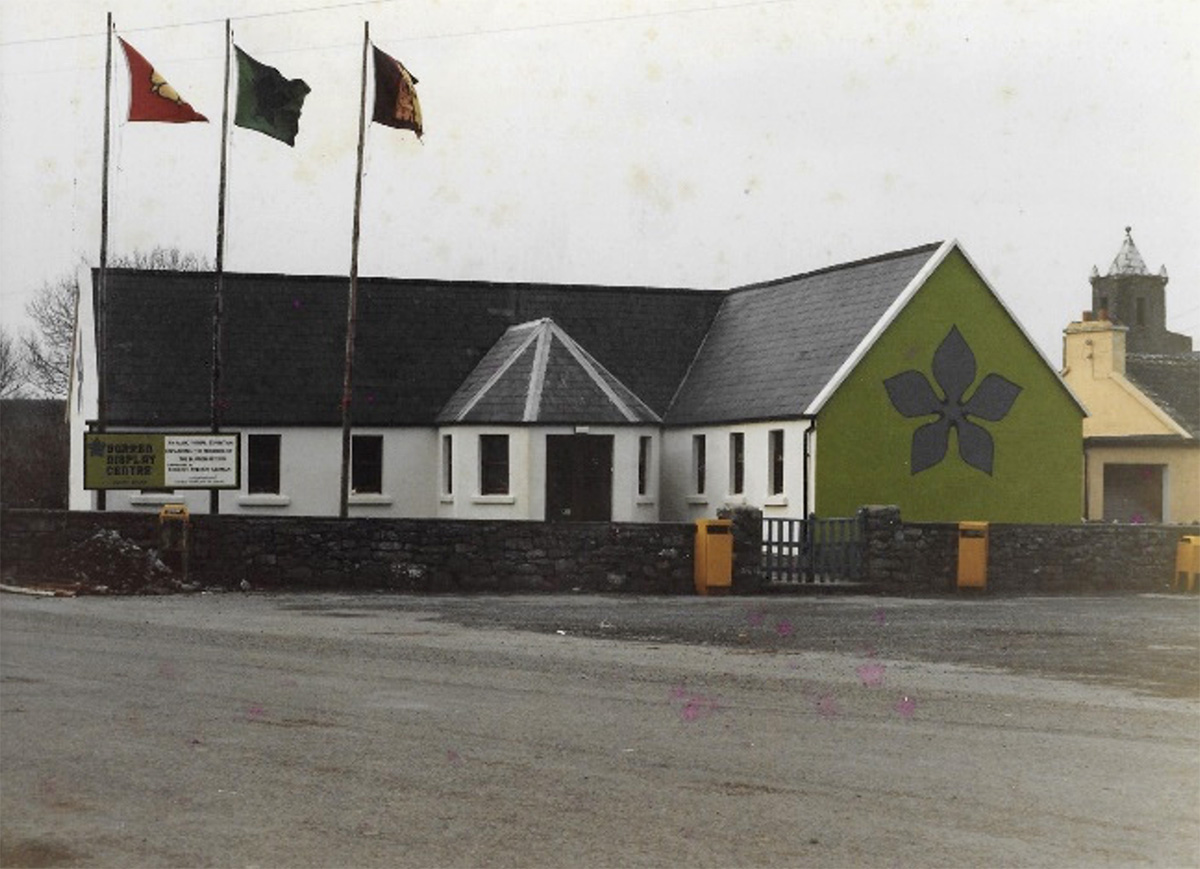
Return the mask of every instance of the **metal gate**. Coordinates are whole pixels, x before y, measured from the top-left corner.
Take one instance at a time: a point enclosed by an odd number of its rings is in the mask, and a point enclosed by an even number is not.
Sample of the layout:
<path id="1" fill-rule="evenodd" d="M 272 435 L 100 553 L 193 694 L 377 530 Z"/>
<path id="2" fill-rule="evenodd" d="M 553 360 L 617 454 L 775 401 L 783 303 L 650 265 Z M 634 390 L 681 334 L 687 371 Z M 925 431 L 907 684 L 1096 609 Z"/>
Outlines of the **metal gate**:
<path id="1" fill-rule="evenodd" d="M 762 567 L 764 579 L 771 584 L 784 586 L 795 585 L 850 583 L 860 579 L 863 559 L 863 526 L 860 518 L 835 518 L 821 519 L 814 516 L 807 519 L 763 518 Z"/>

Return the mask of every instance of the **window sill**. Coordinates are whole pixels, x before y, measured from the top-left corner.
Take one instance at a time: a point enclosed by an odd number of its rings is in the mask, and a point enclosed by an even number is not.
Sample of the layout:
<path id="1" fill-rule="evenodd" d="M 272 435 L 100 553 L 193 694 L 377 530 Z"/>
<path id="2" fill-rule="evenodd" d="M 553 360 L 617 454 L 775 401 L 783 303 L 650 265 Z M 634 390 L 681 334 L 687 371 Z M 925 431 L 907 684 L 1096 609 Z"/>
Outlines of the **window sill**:
<path id="1" fill-rule="evenodd" d="M 658 502 L 655 496 L 643 495 L 638 497 L 637 495 L 635 503 L 638 506 L 653 506 Z"/>
<path id="2" fill-rule="evenodd" d="M 730 494 L 725 501 L 726 506 L 737 507 L 745 506 L 747 502 L 744 494 Z"/>
<path id="3" fill-rule="evenodd" d="M 173 503 L 184 503 L 186 499 L 181 494 L 151 493 L 144 494 L 135 494 L 130 496 L 129 503 L 134 506 L 160 506 Z"/>
<path id="4" fill-rule="evenodd" d="M 507 495 L 474 495 L 471 500 L 473 504 L 484 505 L 508 505 L 515 504 L 516 500 L 514 495 L 509 494 Z"/>
<path id="5" fill-rule="evenodd" d="M 709 496 L 700 494 L 702 495 L 690 495 L 686 497 L 686 503 L 694 505 L 707 505 L 709 502 Z"/>
<path id="6" fill-rule="evenodd" d="M 444 494 L 440 496 L 439 500 L 441 504 L 453 504 L 455 501 L 455 497 L 451 494 Z"/>
<path id="7" fill-rule="evenodd" d="M 787 495 L 772 495 L 767 497 L 764 502 L 764 507 L 786 507 L 788 503 Z"/>
<path id="8" fill-rule="evenodd" d="M 377 493 L 359 493 L 348 495 L 348 505 L 355 506 L 389 506 L 393 504 L 393 498 L 385 494 Z"/>
<path id="9" fill-rule="evenodd" d="M 286 507 L 290 505 L 290 497 L 278 494 L 262 493 L 239 496 L 237 500 L 238 505 L 244 507 L 253 507 L 276 508 Z"/>

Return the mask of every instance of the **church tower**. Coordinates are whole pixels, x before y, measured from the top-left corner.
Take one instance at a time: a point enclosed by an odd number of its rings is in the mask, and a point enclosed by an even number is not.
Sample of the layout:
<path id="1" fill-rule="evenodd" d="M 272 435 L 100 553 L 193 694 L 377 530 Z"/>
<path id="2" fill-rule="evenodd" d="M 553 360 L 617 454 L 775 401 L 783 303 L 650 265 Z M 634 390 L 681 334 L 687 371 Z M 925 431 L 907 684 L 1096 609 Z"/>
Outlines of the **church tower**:
<path id="1" fill-rule="evenodd" d="M 1166 311 L 1165 288 L 1169 278 L 1164 265 L 1157 275 L 1150 274 L 1132 239 L 1131 227 L 1126 227 L 1126 238 L 1104 277 L 1094 266 L 1090 280 L 1092 287 L 1092 309 L 1099 317 L 1127 327 L 1126 348 L 1129 353 L 1158 354 L 1174 354 L 1191 352 L 1192 338 L 1166 330 Z"/>

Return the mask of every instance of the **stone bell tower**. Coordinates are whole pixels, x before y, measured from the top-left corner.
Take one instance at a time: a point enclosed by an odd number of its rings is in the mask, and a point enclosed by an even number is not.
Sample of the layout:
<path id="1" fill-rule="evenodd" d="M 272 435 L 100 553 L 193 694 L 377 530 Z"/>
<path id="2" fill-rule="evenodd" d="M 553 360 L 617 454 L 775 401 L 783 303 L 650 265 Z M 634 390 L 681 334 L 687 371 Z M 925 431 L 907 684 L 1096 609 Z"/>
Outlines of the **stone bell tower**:
<path id="1" fill-rule="evenodd" d="M 1092 309 L 1099 317 L 1127 327 L 1126 348 L 1129 353 L 1160 354 L 1188 353 L 1192 348 L 1191 337 L 1166 330 L 1165 288 L 1169 278 L 1164 265 L 1157 275 L 1150 274 L 1132 239 L 1131 227 L 1126 227 L 1126 238 L 1104 277 L 1094 266 L 1090 280 L 1092 287 Z"/>

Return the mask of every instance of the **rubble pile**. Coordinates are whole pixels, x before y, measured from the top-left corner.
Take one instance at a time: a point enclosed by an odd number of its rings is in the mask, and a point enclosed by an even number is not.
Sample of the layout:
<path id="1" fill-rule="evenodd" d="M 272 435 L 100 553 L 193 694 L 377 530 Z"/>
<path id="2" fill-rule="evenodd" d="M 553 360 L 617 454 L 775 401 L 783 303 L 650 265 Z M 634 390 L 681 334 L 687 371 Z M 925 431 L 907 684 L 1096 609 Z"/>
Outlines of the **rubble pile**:
<path id="1" fill-rule="evenodd" d="M 102 529 L 83 541 L 63 551 L 50 555 L 38 566 L 36 584 L 75 592 L 79 594 L 164 594 L 193 590 L 196 586 L 182 581 L 171 568 L 162 561 L 155 550 L 144 548 L 113 530 Z"/>

